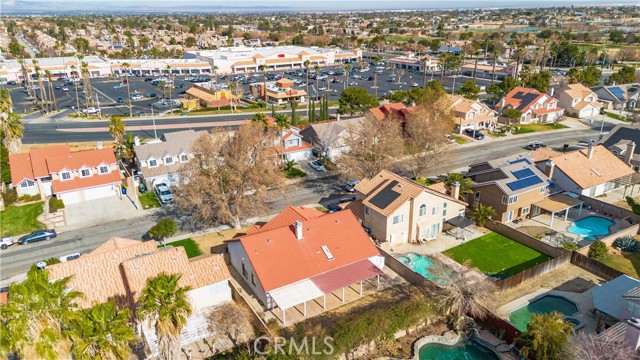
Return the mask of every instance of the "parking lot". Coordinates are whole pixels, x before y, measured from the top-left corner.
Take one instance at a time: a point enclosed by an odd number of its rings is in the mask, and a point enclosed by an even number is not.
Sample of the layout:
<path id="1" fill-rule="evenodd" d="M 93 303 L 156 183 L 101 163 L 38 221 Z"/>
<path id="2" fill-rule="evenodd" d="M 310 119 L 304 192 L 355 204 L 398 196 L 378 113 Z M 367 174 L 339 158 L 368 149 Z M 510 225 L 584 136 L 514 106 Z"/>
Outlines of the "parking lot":
<path id="1" fill-rule="evenodd" d="M 68 109 L 70 113 L 77 112 L 78 103 L 82 110 L 87 102 L 100 109 L 103 116 L 120 115 L 126 116 L 129 112 L 127 86 L 123 77 L 111 77 L 109 78 L 92 78 L 91 83 L 93 95 L 91 101 L 86 101 L 82 85 L 62 80 L 55 80 L 53 85 L 58 108 L 62 110 Z M 350 87 L 363 87 L 371 94 L 383 97 L 394 91 L 410 89 L 412 87 L 423 86 L 424 81 L 439 80 L 441 72 L 427 73 L 426 80 L 423 73 L 386 67 L 385 68 L 369 65 L 367 70 L 352 70 L 348 80 Z M 141 99 L 132 100 L 132 112 L 133 116 L 151 115 L 152 110 L 157 113 L 166 112 L 171 108 L 175 109 L 180 106 L 175 102 L 172 106 L 167 100 L 171 97 L 177 101 L 194 83 L 186 79 L 184 75 L 176 75 L 171 91 L 166 87 L 164 93 L 160 83 L 150 81 L 158 78 L 132 76 L 128 77 L 131 95 Z M 330 100 L 337 101 L 341 92 L 347 87 L 347 74 L 336 74 L 344 71 L 342 67 L 335 66 L 322 68 L 320 72 L 321 79 L 309 78 L 309 91 L 311 98 L 318 98 L 324 94 L 328 94 Z M 232 84 L 242 89 L 243 93 L 248 94 L 251 81 L 259 83 L 263 81 L 262 73 L 246 74 L 243 78 L 239 75 L 221 75 L 216 79 L 211 79 L 211 83 L 221 89 L 226 89 Z M 29 113 L 35 110 L 33 100 L 29 98 L 25 89 L 19 84 L 7 87 L 12 90 L 11 94 L 16 113 Z M 306 76 L 303 71 L 296 69 L 286 71 L 270 72 L 270 78 L 286 77 L 299 82 L 294 86 L 301 90 L 306 90 Z M 449 93 L 453 86 L 458 90 L 469 77 L 454 76 L 444 76 L 443 84 Z M 491 81 L 487 79 L 476 79 L 478 86 L 489 86 Z M 36 90 L 36 97 L 40 99 L 40 91 Z M 377 75 L 377 89 L 374 83 Z M 44 86 L 48 87 L 47 82 L 43 81 Z"/>

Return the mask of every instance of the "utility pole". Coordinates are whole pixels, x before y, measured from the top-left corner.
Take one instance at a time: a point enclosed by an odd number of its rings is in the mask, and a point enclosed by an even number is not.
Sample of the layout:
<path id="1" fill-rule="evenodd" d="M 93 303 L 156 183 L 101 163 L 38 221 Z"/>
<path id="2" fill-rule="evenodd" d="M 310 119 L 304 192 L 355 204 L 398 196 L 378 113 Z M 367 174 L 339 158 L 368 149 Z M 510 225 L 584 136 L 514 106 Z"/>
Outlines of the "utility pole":
<path id="1" fill-rule="evenodd" d="M 98 94 L 96 91 L 96 100 L 98 108 L 98 115 L 100 119 L 102 119 L 100 105 Z"/>
<path id="2" fill-rule="evenodd" d="M 153 104 L 151 107 L 152 115 L 152 119 L 154 131 L 154 138 L 156 139 L 158 138 L 157 135 L 155 120 L 155 117 L 153 109 Z"/>

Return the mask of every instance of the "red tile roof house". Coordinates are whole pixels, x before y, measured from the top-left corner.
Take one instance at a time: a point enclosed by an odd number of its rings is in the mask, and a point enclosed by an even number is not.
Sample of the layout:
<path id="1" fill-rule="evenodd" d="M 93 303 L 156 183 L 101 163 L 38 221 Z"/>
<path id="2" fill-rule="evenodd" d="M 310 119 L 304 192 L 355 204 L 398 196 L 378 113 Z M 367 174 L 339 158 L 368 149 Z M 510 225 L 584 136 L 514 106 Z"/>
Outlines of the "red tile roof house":
<path id="1" fill-rule="evenodd" d="M 17 189 L 18 196 L 39 194 L 43 197 L 54 195 L 68 204 L 118 195 L 121 179 L 121 175 L 112 149 L 98 149 L 75 152 L 71 152 L 68 145 L 57 145 L 47 147 L 30 149 L 27 153 L 9 154 L 9 159 L 13 186 Z"/>
<path id="2" fill-rule="evenodd" d="M 558 106 L 558 99 L 553 97 L 553 93 L 549 95 L 532 88 L 520 87 L 515 87 L 496 105 L 496 109 L 501 116 L 506 109 L 513 108 L 519 110 L 522 114 L 520 118 L 517 122 L 522 124 L 535 123 L 546 123 L 555 121 L 564 114 L 564 109 Z"/>
<path id="3" fill-rule="evenodd" d="M 68 286 L 74 290 L 82 292 L 84 296 L 79 299 L 78 305 L 82 308 L 88 308 L 94 304 L 114 300 L 119 308 L 129 308 L 135 314 L 142 291 L 146 284 L 147 279 L 155 277 L 161 273 L 172 274 L 182 274 L 178 286 L 189 286 L 193 288 L 187 293 L 193 310 L 193 315 L 189 318 L 180 340 L 183 346 L 202 339 L 208 332 L 206 317 L 211 308 L 228 301 L 232 301 L 231 290 L 229 285 L 230 273 L 221 254 L 201 257 L 196 260 L 189 260 L 183 247 L 177 247 L 158 249 L 155 241 L 144 242 L 114 237 L 107 241 L 91 252 L 75 260 L 46 266 L 51 281 L 71 277 Z M 139 330 L 143 333 L 152 355 L 157 353 L 157 341 L 154 328 L 148 324 L 137 323 Z M 196 338 L 184 334 L 199 334 Z"/>
<path id="4" fill-rule="evenodd" d="M 286 325 L 286 310 L 299 305 L 304 309 L 297 309 L 306 316 L 307 302 L 317 299 L 326 309 L 326 296 L 336 292 L 336 296 L 344 298 L 344 289 L 353 285 L 381 276 L 385 260 L 351 211 L 343 211 L 327 214 L 312 209 L 289 207 L 263 226 L 255 226 L 248 231 L 246 235 L 226 241 L 232 265 L 244 279 L 266 310 L 271 310 L 277 307 L 282 311 L 282 322 Z"/>

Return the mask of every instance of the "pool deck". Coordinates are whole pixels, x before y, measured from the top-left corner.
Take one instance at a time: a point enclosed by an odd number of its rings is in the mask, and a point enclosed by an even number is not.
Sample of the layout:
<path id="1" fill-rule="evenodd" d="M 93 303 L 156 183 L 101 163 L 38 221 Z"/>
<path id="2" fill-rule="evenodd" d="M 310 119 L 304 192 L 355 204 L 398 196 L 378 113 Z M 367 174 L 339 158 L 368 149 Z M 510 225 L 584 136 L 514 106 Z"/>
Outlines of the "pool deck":
<path id="1" fill-rule="evenodd" d="M 442 252 L 484 235 L 491 231 L 473 226 L 464 230 L 464 233 L 459 229 L 455 229 L 447 233 L 444 232 L 438 235 L 435 239 L 418 244 L 412 244 L 408 243 L 400 244 L 390 244 L 386 242 L 381 245 L 383 249 L 393 254 L 399 254 L 414 253 L 424 255 L 430 255 Z M 462 234 L 464 234 L 464 240 L 463 241 Z"/>
<path id="2" fill-rule="evenodd" d="M 498 308 L 496 314 L 509 322 L 509 313 L 526 306 L 531 302 L 543 296 L 550 295 L 559 296 L 571 301 L 577 305 L 579 311 L 571 316 L 581 321 L 584 326 L 580 331 L 595 334 L 597 321 L 591 312 L 593 308 L 591 289 L 581 293 L 575 293 L 549 289 L 542 288 L 535 291 L 506 304 Z"/>

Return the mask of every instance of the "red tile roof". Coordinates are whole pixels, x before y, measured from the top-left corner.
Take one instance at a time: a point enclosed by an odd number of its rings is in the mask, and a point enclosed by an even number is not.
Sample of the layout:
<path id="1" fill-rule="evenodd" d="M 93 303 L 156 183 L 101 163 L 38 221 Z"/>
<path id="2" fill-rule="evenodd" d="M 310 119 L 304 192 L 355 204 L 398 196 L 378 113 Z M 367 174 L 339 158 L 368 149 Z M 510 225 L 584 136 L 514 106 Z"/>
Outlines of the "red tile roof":
<path id="1" fill-rule="evenodd" d="M 558 101 L 553 97 L 547 95 L 547 94 L 539 92 L 537 89 L 522 87 L 518 86 L 511 90 L 504 98 L 504 108 L 512 107 L 524 113 L 530 110 L 533 105 L 538 103 L 540 99 L 546 96 L 548 98 L 543 102 L 546 104 L 552 101 Z M 500 108 L 500 102 L 495 107 Z M 556 111 L 562 110 L 560 109 Z"/>
<path id="2" fill-rule="evenodd" d="M 84 178 L 76 176 L 70 180 L 66 180 L 62 181 L 58 179 L 51 181 L 52 185 L 52 189 L 54 193 L 61 193 L 100 186 L 111 184 L 116 184 L 121 182 L 121 175 L 119 171 L 115 170 L 111 170 L 109 173 L 100 175 L 101 174 L 93 174 L 90 176 Z"/>
<path id="3" fill-rule="evenodd" d="M 365 259 L 358 262 L 312 277 L 311 279 L 314 283 L 323 293 L 328 294 L 332 292 L 348 286 L 352 284 L 367 280 L 383 273 L 383 272 L 368 259 Z"/>
<path id="4" fill-rule="evenodd" d="M 247 230 L 248 235 L 263 231 L 270 230 L 293 224 L 297 220 L 307 220 L 324 215 L 324 213 L 311 208 L 289 206 L 265 224 L 261 226 L 253 227 Z"/>
<path id="5" fill-rule="evenodd" d="M 293 224 L 232 239 L 226 242 L 240 241 L 258 277 L 266 292 L 346 266 L 380 254 L 353 214 L 348 211 L 341 211 L 302 221 L 303 237 L 300 241 L 295 237 L 295 229 Z M 333 256 L 333 260 L 329 260 L 322 250 L 322 246 L 326 246 Z"/>
<path id="6" fill-rule="evenodd" d="M 15 186 L 25 179 L 35 180 L 35 178 L 50 176 L 49 175 L 46 159 L 49 156 L 57 156 L 66 155 L 70 153 L 68 145 L 57 145 L 40 148 L 31 148 L 28 152 L 16 154 L 10 154 L 9 158 L 11 170 L 11 176 L 12 182 Z"/>
<path id="7" fill-rule="evenodd" d="M 49 155 L 46 156 L 46 161 L 49 173 L 58 172 L 64 169 L 73 170 L 82 168 L 83 166 L 92 167 L 96 167 L 101 164 L 113 164 L 117 162 L 113 150 L 110 148 L 105 148 L 99 149 L 75 152 L 57 156 Z"/>

